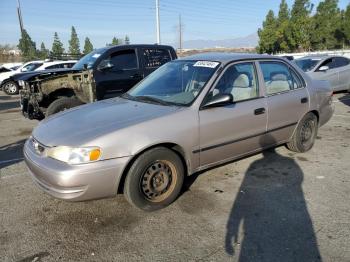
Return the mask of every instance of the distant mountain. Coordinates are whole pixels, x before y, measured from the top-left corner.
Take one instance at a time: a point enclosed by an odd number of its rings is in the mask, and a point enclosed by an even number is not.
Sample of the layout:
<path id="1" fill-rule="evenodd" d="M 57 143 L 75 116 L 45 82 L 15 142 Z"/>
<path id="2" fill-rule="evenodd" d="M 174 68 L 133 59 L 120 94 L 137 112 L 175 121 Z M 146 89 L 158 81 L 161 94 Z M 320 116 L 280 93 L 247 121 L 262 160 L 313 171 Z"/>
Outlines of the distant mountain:
<path id="1" fill-rule="evenodd" d="M 184 41 L 183 46 L 183 48 L 187 49 L 206 48 L 211 48 L 220 47 L 231 48 L 252 47 L 256 47 L 258 44 L 258 35 L 255 33 L 244 37 L 240 37 L 231 39 L 215 40 L 192 40 Z"/>

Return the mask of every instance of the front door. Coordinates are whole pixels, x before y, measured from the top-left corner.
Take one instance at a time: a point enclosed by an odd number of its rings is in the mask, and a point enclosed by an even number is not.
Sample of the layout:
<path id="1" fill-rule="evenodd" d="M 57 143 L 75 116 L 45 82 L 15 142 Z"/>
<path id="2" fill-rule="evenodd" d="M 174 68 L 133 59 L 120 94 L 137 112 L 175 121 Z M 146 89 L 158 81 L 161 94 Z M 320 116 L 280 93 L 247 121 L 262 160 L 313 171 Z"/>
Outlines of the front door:
<path id="1" fill-rule="evenodd" d="M 203 168 L 211 164 L 218 163 L 232 159 L 253 151 L 260 147 L 260 140 L 266 131 L 267 117 L 267 108 L 265 98 L 261 96 L 259 88 L 256 70 L 256 66 L 254 62 L 245 62 L 231 65 L 225 70 L 217 83 L 207 96 L 207 99 L 221 93 L 232 93 L 234 100 L 234 104 L 220 107 L 204 109 L 199 111 L 200 129 L 200 149 L 195 152 L 200 154 L 200 165 Z"/>
<path id="2" fill-rule="evenodd" d="M 121 94 L 126 92 L 131 88 L 143 78 L 138 61 L 135 49 L 127 49 L 114 52 L 108 58 L 101 61 L 100 65 L 104 64 L 110 66 L 105 69 L 96 69 L 96 78 L 97 92 L 98 100 L 113 97 Z M 102 66 L 98 66 L 98 68 Z"/>
<path id="3" fill-rule="evenodd" d="M 312 73 L 311 77 L 318 80 L 325 80 L 329 81 L 333 90 L 335 90 L 338 88 L 339 84 L 339 74 L 336 63 L 335 58 L 330 58 L 326 60 L 322 63 L 322 64 L 318 66 L 316 70 Z M 328 66 L 329 69 L 325 71 L 319 71 L 319 69 L 323 66 Z"/>

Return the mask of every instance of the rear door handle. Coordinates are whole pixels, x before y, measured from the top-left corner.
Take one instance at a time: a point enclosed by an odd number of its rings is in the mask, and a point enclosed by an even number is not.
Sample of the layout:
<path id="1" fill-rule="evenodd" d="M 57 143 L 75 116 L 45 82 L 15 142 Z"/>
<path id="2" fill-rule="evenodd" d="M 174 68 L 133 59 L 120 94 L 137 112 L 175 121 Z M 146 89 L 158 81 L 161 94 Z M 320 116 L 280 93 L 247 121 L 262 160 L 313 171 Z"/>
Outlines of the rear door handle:
<path id="1" fill-rule="evenodd" d="M 301 99 L 301 103 L 307 103 L 308 102 L 308 98 L 306 97 L 305 97 Z"/>
<path id="2" fill-rule="evenodd" d="M 254 110 L 254 114 L 257 115 L 264 114 L 266 110 L 264 109 L 266 108 L 259 108 Z"/>

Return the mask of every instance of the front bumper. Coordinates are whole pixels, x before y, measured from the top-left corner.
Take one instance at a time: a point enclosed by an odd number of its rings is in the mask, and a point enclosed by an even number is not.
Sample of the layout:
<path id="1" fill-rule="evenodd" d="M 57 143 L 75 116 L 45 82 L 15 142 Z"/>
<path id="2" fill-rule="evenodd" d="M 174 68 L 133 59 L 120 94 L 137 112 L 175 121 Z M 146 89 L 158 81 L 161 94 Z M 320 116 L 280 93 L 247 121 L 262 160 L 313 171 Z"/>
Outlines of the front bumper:
<path id="1" fill-rule="evenodd" d="M 112 196 L 117 194 L 118 186 L 123 172 L 130 158 L 126 157 L 113 159 L 78 165 L 69 165 L 54 159 L 38 155 L 35 151 L 29 140 L 27 140 L 24 146 L 24 158 L 30 174 L 33 180 L 38 187 L 47 193 L 57 198 L 72 201 L 80 201 L 107 197 Z"/>

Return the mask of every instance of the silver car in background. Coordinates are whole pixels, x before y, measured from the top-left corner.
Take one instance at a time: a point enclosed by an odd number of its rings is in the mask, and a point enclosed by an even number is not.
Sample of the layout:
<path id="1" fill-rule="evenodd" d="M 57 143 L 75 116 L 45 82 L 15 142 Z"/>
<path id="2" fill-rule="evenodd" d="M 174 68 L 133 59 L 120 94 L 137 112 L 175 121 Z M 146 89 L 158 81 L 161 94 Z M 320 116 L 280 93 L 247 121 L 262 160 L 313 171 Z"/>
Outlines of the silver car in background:
<path id="1" fill-rule="evenodd" d="M 341 91 L 346 90 L 350 91 L 350 59 L 340 56 L 307 56 L 293 61 L 305 72 L 313 78 L 319 80 L 325 80 L 329 81 L 334 91 Z"/>
<path id="2" fill-rule="evenodd" d="M 129 202 L 136 207 L 149 211 L 167 206 L 178 197 L 185 177 L 199 171 L 259 152 L 267 148 L 285 144 L 291 151 L 302 152 L 310 150 L 314 143 L 318 128 L 327 122 L 333 114 L 332 91 L 328 82 L 313 80 L 302 71 L 285 59 L 263 55 L 227 54 L 207 53 L 193 56 L 169 62 L 158 69 L 128 92 L 120 97 L 89 104 L 59 113 L 41 122 L 26 142 L 24 149 L 25 160 L 34 181 L 42 190 L 60 199 L 78 201 L 112 196 L 122 191 Z"/>

